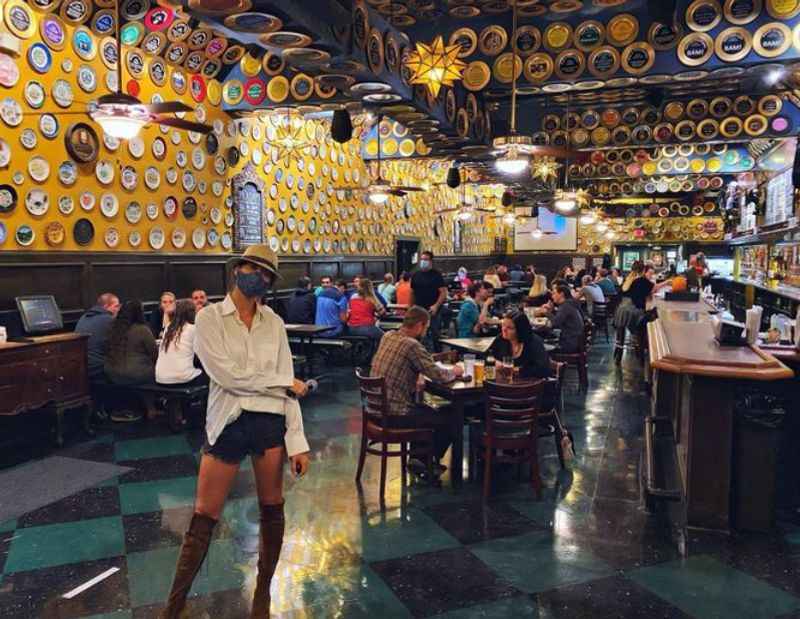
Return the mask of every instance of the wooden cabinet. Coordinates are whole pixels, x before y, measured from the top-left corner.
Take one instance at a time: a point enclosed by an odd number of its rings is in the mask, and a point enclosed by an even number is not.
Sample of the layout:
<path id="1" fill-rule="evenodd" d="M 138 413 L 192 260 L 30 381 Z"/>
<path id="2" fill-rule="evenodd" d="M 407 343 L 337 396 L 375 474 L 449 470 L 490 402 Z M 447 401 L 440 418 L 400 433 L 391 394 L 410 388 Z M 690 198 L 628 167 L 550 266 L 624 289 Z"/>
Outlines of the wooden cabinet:
<path id="1" fill-rule="evenodd" d="M 33 338 L 32 343 L 21 343 L 11 342 L 0 345 L 0 415 L 15 415 L 32 411 L 40 411 L 56 414 L 56 440 L 61 443 L 61 421 L 65 410 L 76 408 L 85 408 L 87 420 L 91 406 L 87 361 L 87 344 L 88 336 L 71 333 Z"/>

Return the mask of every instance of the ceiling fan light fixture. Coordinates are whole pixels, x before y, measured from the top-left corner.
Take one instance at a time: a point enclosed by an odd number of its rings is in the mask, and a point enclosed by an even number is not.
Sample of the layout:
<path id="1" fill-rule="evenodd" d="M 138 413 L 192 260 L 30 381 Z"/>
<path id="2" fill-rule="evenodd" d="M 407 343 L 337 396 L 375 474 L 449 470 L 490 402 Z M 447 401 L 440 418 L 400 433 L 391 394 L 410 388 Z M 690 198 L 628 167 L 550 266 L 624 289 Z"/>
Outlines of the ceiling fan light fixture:
<path id="1" fill-rule="evenodd" d="M 375 190 L 369 192 L 368 197 L 371 203 L 378 205 L 381 205 L 386 203 L 390 197 L 389 193 L 382 190 Z"/>
<path id="2" fill-rule="evenodd" d="M 503 222 L 507 225 L 513 225 L 515 222 L 515 217 L 514 213 L 508 213 L 503 216 Z"/>
<path id="3" fill-rule="evenodd" d="M 518 175 L 525 171 L 529 165 L 529 159 L 515 148 L 511 147 L 501 157 L 496 160 L 495 165 L 498 171 L 504 174 L 513 175 Z"/>
<path id="4" fill-rule="evenodd" d="M 128 116 L 124 114 L 119 114 L 99 108 L 91 114 L 92 119 L 98 124 L 105 134 L 110 136 L 119 140 L 130 140 L 136 137 L 142 129 L 147 123 L 149 119 L 136 116 Z"/>
<path id="5" fill-rule="evenodd" d="M 472 212 L 468 210 L 464 210 L 464 211 L 459 212 L 457 216 L 459 220 L 464 221 L 468 221 L 473 218 L 473 214 Z"/>
<path id="6" fill-rule="evenodd" d="M 580 223 L 583 225 L 591 225 L 595 223 L 597 219 L 596 213 L 590 211 L 583 213 L 580 217 Z"/>
<path id="7" fill-rule="evenodd" d="M 531 236 L 535 239 L 541 239 L 543 235 L 542 230 L 538 228 L 536 228 L 531 232 Z"/>
<path id="8" fill-rule="evenodd" d="M 605 234 L 605 238 L 611 240 L 615 238 L 617 236 L 616 235 L 615 231 L 611 230 L 608 230 Z"/>

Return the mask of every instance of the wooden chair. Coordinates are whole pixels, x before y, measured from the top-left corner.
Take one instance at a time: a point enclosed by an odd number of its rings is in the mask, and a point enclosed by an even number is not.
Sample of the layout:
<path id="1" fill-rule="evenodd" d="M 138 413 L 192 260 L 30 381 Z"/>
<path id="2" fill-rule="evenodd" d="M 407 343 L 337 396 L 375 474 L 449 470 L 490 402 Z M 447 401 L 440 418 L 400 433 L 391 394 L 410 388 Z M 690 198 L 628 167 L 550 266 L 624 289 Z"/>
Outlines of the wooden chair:
<path id="1" fill-rule="evenodd" d="M 494 463 L 509 463 L 514 464 L 531 463 L 531 483 L 536 493 L 537 499 L 541 499 L 542 483 L 540 475 L 538 456 L 538 416 L 541 411 L 544 391 L 544 381 L 532 383 L 510 384 L 486 383 L 486 423 L 480 442 L 484 457 L 484 474 L 483 497 L 485 501 L 490 494 L 492 469 Z"/>
<path id="2" fill-rule="evenodd" d="M 432 467 L 434 444 L 434 431 L 429 428 L 404 428 L 392 427 L 384 377 L 366 377 L 366 372 L 360 368 L 356 368 L 356 376 L 359 382 L 362 404 L 362 438 L 355 483 L 360 484 L 367 453 L 381 457 L 380 487 L 380 503 L 384 504 L 388 457 L 400 457 L 401 461 L 403 486 L 407 483 L 407 465 L 411 442 L 424 453 L 429 476 L 432 472 Z M 399 450 L 390 450 L 388 446 L 393 444 L 400 446 Z"/>
<path id="3" fill-rule="evenodd" d="M 561 468 L 565 469 L 565 463 L 561 440 L 561 429 L 563 425 L 560 421 L 559 416 L 563 409 L 563 397 L 562 390 L 565 364 L 551 360 L 552 377 L 541 380 L 544 386 L 546 410 L 542 411 L 538 417 L 539 433 L 539 438 L 553 437 Z"/>
<path id="4" fill-rule="evenodd" d="M 583 349 L 576 353 L 563 353 L 555 351 L 550 355 L 552 360 L 565 364 L 565 368 L 574 368 L 577 372 L 579 380 L 580 388 L 584 392 L 588 391 L 588 352 L 591 347 L 592 336 L 593 332 L 593 323 L 589 320 L 584 320 L 584 334 Z"/>
<path id="5" fill-rule="evenodd" d="M 608 317 L 608 302 L 604 303 L 594 302 L 593 304 L 592 321 L 596 330 L 598 333 L 602 330 L 605 335 L 606 343 L 609 343 Z"/>

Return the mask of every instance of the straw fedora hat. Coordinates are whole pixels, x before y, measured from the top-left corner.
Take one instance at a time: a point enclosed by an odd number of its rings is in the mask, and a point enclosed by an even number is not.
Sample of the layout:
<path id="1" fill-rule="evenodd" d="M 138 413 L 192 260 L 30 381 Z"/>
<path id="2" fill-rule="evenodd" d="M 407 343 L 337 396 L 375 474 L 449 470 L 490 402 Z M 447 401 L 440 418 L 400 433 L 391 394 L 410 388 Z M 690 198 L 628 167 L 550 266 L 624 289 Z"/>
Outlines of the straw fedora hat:
<path id="1" fill-rule="evenodd" d="M 242 262 L 248 262 L 262 268 L 266 269 L 277 278 L 282 278 L 278 272 L 279 260 L 277 255 L 268 245 L 254 245 L 246 248 L 242 255 L 230 258 L 227 262 L 228 267 L 232 268 L 236 265 Z"/>

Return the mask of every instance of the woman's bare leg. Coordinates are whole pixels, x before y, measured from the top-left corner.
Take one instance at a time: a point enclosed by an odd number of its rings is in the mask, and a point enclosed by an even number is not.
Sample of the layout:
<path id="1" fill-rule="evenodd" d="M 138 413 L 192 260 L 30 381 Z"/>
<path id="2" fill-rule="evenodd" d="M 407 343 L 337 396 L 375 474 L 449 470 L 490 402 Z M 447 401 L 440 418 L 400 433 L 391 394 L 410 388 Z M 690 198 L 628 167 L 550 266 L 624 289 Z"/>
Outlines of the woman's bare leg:
<path id="1" fill-rule="evenodd" d="M 184 537 L 176 568 L 175 576 L 166 606 L 161 616 L 164 619 L 178 618 L 185 605 L 186 597 L 199 570 L 206 556 L 214 528 L 221 515 L 225 501 L 239 468 L 239 464 L 228 463 L 207 454 L 203 454 L 200 466 L 194 512 L 190 526 Z"/>
<path id="2" fill-rule="evenodd" d="M 251 614 L 251 619 L 264 619 L 269 617 L 270 602 L 270 584 L 280 556 L 285 526 L 282 489 L 284 456 L 284 447 L 276 447 L 265 451 L 262 456 L 252 457 L 260 506 L 260 548 L 256 586 Z"/>

